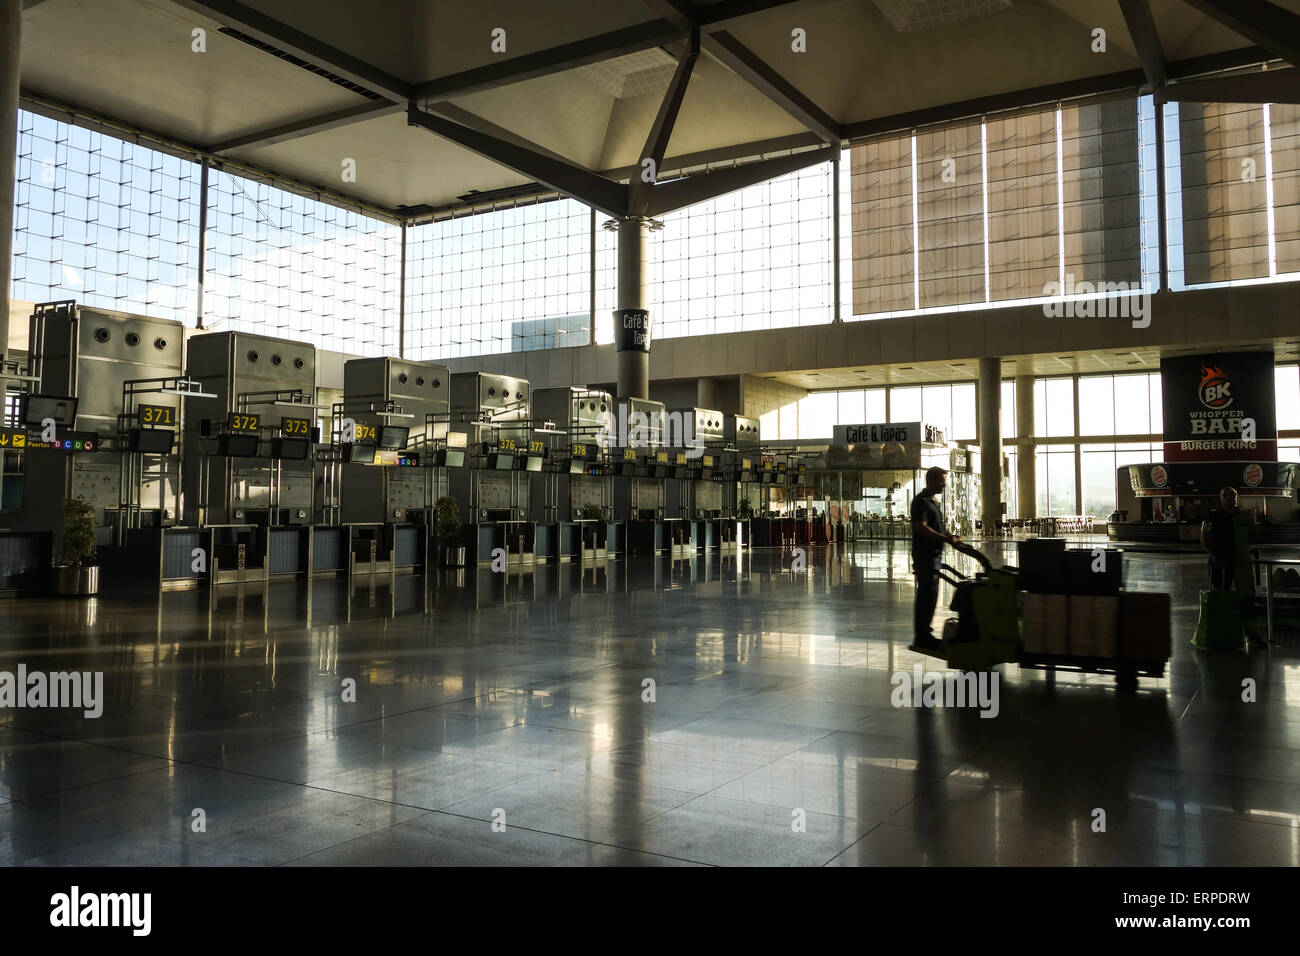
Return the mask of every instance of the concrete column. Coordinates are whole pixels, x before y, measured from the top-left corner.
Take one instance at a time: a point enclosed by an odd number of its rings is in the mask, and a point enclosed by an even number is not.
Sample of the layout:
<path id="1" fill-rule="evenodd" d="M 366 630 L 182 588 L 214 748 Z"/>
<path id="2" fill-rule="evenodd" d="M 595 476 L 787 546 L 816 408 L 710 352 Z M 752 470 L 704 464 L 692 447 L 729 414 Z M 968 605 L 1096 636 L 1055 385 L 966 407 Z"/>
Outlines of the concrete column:
<path id="1" fill-rule="evenodd" d="M 717 379 L 710 377 L 699 377 L 697 381 L 697 392 L 696 407 L 712 409 L 718 409 L 717 386 Z"/>
<path id="2" fill-rule="evenodd" d="M 647 279 L 646 252 L 648 221 L 636 219 L 626 219 L 619 222 L 618 232 L 617 309 L 646 309 L 646 283 Z M 622 330 L 615 328 L 615 337 L 617 356 L 617 397 L 649 399 L 649 350 L 620 349 Z"/>
<path id="3" fill-rule="evenodd" d="M 10 297 L 14 194 L 16 177 L 17 115 L 19 100 L 23 0 L 0 0 L 0 358 L 7 356 L 10 322 Z"/>
<path id="4" fill-rule="evenodd" d="M 1001 394 L 1001 360 L 995 357 L 979 359 L 978 405 L 979 419 L 978 423 L 981 460 L 982 519 L 985 535 L 989 534 L 1001 518 L 1002 491 Z"/>
<path id="5" fill-rule="evenodd" d="M 1036 517 L 1036 449 L 1033 444 L 1020 444 L 1018 448 L 1016 477 L 1018 506 L 1017 517 L 1024 519 Z M 1020 439 L 1033 438 L 1035 411 L 1033 375 L 1016 376 L 1015 388 L 1017 434 Z"/>

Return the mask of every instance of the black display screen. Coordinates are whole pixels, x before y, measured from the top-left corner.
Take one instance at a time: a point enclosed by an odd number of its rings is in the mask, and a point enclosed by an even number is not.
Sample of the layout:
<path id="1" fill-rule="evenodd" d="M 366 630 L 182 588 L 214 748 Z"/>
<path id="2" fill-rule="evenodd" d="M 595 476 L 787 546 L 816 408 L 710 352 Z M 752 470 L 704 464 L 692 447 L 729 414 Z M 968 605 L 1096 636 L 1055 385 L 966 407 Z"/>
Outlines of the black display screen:
<path id="1" fill-rule="evenodd" d="M 515 462 L 515 456 L 507 454 L 495 454 L 494 468 L 498 470 L 513 470 Z"/>
<path id="2" fill-rule="evenodd" d="M 169 429 L 131 429 L 129 435 L 129 446 L 131 451 L 152 454 L 167 454 L 172 450 L 175 433 Z"/>
<path id="3" fill-rule="evenodd" d="M 347 448 L 347 461 L 351 463 L 364 464 L 373 464 L 375 459 L 375 446 L 371 445 L 350 444 Z"/>
<path id="4" fill-rule="evenodd" d="M 405 449 L 409 435 L 409 427 L 402 426 L 384 425 L 380 430 L 378 447 L 387 450 L 401 450 Z"/>
<path id="5" fill-rule="evenodd" d="M 219 444 L 220 454 L 229 457 L 253 458 L 257 456 L 259 441 L 257 435 L 242 435 L 230 434 L 222 437 Z"/>
<path id="6" fill-rule="evenodd" d="M 466 451 L 462 449 L 448 449 L 443 452 L 443 465 L 446 467 L 464 467 Z"/>
<path id="7" fill-rule="evenodd" d="M 306 438 L 278 438 L 271 441 L 271 457 L 275 459 L 288 460 L 305 460 L 308 456 L 310 444 Z"/>
<path id="8" fill-rule="evenodd" d="M 543 457 L 539 456 L 528 456 L 526 459 L 525 470 L 529 472 L 542 472 Z"/>
<path id="9" fill-rule="evenodd" d="M 75 427 L 77 398 L 31 394 L 24 399 L 22 420 L 28 427 L 41 427 L 46 419 L 53 419 L 56 425 L 69 428 Z"/>

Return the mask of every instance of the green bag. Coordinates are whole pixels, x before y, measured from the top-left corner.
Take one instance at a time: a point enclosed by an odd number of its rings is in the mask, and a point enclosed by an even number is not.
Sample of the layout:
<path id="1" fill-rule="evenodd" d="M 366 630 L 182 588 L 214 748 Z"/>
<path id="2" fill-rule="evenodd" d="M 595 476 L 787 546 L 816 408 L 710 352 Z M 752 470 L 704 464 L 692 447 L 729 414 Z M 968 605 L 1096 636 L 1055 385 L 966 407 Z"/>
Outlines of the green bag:
<path id="1" fill-rule="evenodd" d="M 1226 590 L 1201 590 L 1200 595 L 1200 614 L 1191 643 L 1197 648 L 1213 650 L 1241 650 L 1244 643 L 1244 631 L 1240 597 L 1236 591 Z"/>

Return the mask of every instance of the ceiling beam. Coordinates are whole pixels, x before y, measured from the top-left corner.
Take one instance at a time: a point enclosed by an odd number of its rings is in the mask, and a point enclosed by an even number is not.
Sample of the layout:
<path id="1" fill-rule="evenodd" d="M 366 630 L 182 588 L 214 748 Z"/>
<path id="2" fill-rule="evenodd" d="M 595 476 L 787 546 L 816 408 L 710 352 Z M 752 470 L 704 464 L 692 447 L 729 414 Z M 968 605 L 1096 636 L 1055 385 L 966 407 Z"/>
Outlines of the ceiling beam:
<path id="1" fill-rule="evenodd" d="M 697 28 L 700 20 L 700 11 L 691 0 L 643 0 L 659 17 L 672 23 L 680 29 L 689 30 Z"/>
<path id="2" fill-rule="evenodd" d="M 711 34 L 707 41 L 709 52 L 746 81 L 828 143 L 837 144 L 841 141 L 842 131 L 839 123 L 821 109 L 780 74 L 765 63 L 731 34 L 725 30 Z"/>
<path id="3" fill-rule="evenodd" d="M 1163 87 L 1156 92 L 1157 100 L 1171 102 L 1233 103 L 1254 104 L 1275 103 L 1300 104 L 1300 71 L 1292 67 L 1252 73 L 1182 82 Z"/>
<path id="4" fill-rule="evenodd" d="M 844 124 L 845 140 L 856 140 L 941 123 L 973 119 L 989 113 L 1040 106 L 1057 101 L 1140 89 L 1147 78 L 1141 70 L 1128 70 L 981 97 L 940 106 L 926 108 Z M 1194 77 L 1204 74 L 1258 64 L 1270 59 L 1269 52 L 1258 45 L 1167 63 L 1166 72 L 1169 78 Z"/>
<path id="5" fill-rule="evenodd" d="M 705 33 L 721 30 L 750 15 L 801 1 L 799 0 L 726 0 L 703 7 L 698 6 L 691 0 L 642 0 L 661 17 L 683 29 L 699 29 Z"/>
<path id="6" fill-rule="evenodd" d="M 525 138 L 455 104 L 444 101 L 425 105 L 424 110 L 520 147 L 540 154 L 562 163 L 581 169 L 582 167 L 567 158 Z"/>
<path id="7" fill-rule="evenodd" d="M 696 175 L 655 185 L 646 215 L 655 217 L 814 165 L 831 160 L 837 148 L 828 146 L 819 149 L 790 154 L 749 164 Z"/>
<path id="8" fill-rule="evenodd" d="M 255 148 L 273 145 L 403 111 L 405 105 L 381 101 L 363 104 L 300 120 L 288 122 L 209 145 L 206 150 L 215 156 L 240 149 Z"/>
<path id="9" fill-rule="evenodd" d="M 1300 66 L 1300 17 L 1266 0 L 1184 0 L 1191 6 L 1267 50 L 1275 56 Z"/>
<path id="10" fill-rule="evenodd" d="M 299 30 L 264 14 L 237 0 L 171 0 L 172 3 L 209 18 L 267 44 L 283 50 L 358 85 L 398 101 L 405 101 L 411 94 L 409 83 Z"/>
<path id="11" fill-rule="evenodd" d="M 567 70 L 628 54 L 666 45 L 680 40 L 686 31 L 665 20 L 661 19 L 543 50 L 497 61 L 457 73 L 415 84 L 411 98 L 421 101 L 451 97 L 494 88 Z"/>
<path id="12" fill-rule="evenodd" d="M 699 33 L 693 30 L 679 58 L 677 66 L 645 143 L 637 172 L 631 177 L 628 212 L 629 216 L 641 216 L 646 214 L 654 184 L 657 179 L 699 51 Z M 644 165 L 648 159 L 652 164 L 648 171 Z"/>
<path id="13" fill-rule="evenodd" d="M 703 32 L 707 33 L 723 29 L 750 15 L 799 2 L 802 0 L 723 0 L 700 9 L 701 18 L 698 24 Z"/>
<path id="14" fill-rule="evenodd" d="M 1160 40 L 1149 5 L 1148 0 L 1119 0 L 1120 7 L 1131 38 L 1149 84 L 1154 88 L 1166 82 L 1165 60 Z"/>
<path id="15" fill-rule="evenodd" d="M 408 110 L 408 121 L 506 168 L 614 217 L 625 216 L 628 204 L 628 187 L 605 178 L 595 173 L 498 137 L 421 110 L 412 103 Z"/>

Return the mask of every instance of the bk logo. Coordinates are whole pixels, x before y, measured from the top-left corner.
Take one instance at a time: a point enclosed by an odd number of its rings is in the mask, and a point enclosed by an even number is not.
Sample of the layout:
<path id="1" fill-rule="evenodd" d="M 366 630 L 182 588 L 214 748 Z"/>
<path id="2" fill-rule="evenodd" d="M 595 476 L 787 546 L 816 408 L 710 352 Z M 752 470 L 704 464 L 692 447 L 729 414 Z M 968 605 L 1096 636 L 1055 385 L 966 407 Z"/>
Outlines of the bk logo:
<path id="1" fill-rule="evenodd" d="M 1198 392 L 1201 403 L 1208 408 L 1217 410 L 1229 407 L 1233 402 L 1233 397 L 1230 392 L 1231 384 L 1227 374 L 1220 367 L 1201 364 L 1201 380 Z"/>

